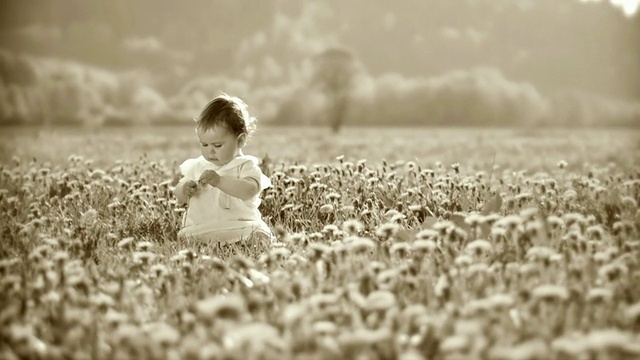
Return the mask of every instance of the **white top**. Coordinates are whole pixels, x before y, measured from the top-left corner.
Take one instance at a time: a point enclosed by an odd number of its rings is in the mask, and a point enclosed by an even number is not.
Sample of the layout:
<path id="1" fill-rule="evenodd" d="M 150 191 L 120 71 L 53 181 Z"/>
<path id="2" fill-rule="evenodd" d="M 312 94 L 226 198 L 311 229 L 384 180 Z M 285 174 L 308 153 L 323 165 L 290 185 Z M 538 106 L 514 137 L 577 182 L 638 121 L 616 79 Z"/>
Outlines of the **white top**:
<path id="1" fill-rule="evenodd" d="M 202 156 L 184 161 L 180 166 L 180 170 L 185 179 L 198 182 L 200 176 L 206 170 L 213 170 L 222 176 L 230 176 L 241 179 L 252 178 L 259 183 L 259 192 L 252 199 L 242 200 L 225 193 L 219 189 L 207 184 L 203 186 L 199 185 L 199 191 L 188 199 L 188 208 L 184 216 L 184 226 L 177 235 L 184 237 L 192 237 L 213 242 L 231 243 L 248 237 L 253 233 L 257 231 L 271 236 L 271 230 L 263 220 L 258 208 L 261 202 L 260 193 L 271 185 L 270 179 L 264 175 L 258 165 L 260 161 L 255 157 L 241 154 L 224 165 L 218 166 L 208 161 Z"/>

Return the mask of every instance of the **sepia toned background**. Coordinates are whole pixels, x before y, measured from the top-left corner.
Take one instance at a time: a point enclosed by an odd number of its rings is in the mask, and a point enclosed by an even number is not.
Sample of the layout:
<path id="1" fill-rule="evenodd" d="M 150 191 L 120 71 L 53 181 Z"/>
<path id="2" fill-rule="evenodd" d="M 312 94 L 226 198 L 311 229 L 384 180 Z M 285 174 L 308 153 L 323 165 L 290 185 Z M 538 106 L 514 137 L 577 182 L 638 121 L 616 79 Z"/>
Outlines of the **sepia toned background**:
<path id="1" fill-rule="evenodd" d="M 390 1 L 195 0 L 184 2 L 169 0 L 124 0 L 102 1 L 58 0 L 3 0 L 0 18 L 0 123 L 4 125 L 38 124 L 71 125 L 188 124 L 208 99 L 223 91 L 243 98 L 262 123 L 276 125 L 330 125 L 336 130 L 345 125 L 516 126 L 640 125 L 640 18 L 637 14 L 638 1 L 520 0 L 409 0 Z"/>

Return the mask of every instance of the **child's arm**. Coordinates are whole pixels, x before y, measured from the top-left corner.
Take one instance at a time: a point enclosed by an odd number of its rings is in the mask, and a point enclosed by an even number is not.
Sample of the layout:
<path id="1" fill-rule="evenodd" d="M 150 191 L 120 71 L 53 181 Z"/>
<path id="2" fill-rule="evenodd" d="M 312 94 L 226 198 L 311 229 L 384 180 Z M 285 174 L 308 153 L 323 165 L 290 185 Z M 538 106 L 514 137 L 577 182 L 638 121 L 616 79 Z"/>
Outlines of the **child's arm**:
<path id="1" fill-rule="evenodd" d="M 174 193 L 178 201 L 178 204 L 181 205 L 187 203 L 189 196 L 193 195 L 197 189 L 197 184 L 193 181 L 186 178 L 182 178 L 178 183 L 174 189 Z"/>
<path id="2" fill-rule="evenodd" d="M 238 179 L 233 177 L 221 176 L 217 188 L 226 193 L 242 200 L 248 200 L 252 198 L 258 194 L 259 190 L 259 184 L 255 179 L 251 178 Z"/>
<path id="3" fill-rule="evenodd" d="M 248 200 L 255 196 L 259 193 L 260 189 L 258 181 L 249 177 L 241 179 L 228 176 L 221 176 L 213 170 L 206 170 L 201 176 L 199 180 L 200 184 L 209 184 L 234 197 L 244 200 Z"/>

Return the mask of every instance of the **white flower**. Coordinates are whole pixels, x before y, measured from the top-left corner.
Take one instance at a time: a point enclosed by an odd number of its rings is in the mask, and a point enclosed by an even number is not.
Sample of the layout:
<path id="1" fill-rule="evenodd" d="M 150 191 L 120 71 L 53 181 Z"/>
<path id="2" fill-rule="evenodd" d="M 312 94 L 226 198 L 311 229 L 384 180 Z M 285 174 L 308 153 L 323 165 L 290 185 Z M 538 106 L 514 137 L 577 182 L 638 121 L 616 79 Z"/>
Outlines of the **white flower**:
<path id="1" fill-rule="evenodd" d="M 536 299 L 541 300 L 552 301 L 556 300 L 563 301 L 569 299 L 569 293 L 566 287 L 564 286 L 552 284 L 544 284 L 540 285 L 533 289 L 532 296 Z"/>

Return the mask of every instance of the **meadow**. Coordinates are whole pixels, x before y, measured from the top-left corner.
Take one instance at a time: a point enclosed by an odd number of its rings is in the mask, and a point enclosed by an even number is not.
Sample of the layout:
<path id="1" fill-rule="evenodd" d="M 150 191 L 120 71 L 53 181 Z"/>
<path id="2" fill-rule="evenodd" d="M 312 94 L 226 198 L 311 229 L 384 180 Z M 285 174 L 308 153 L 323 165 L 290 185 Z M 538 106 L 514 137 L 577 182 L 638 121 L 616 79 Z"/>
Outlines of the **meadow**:
<path id="1" fill-rule="evenodd" d="M 278 237 L 269 248 L 249 242 L 222 248 L 177 242 L 176 235 L 184 209 L 177 206 L 171 190 L 179 178 L 177 165 L 199 151 L 192 127 L 110 129 L 29 128 L 3 129 L 0 139 L 0 236 L 0 359 L 344 359 L 638 359 L 640 350 L 640 131 L 620 129 L 481 129 L 345 128 L 336 136 L 324 128 L 261 127 L 244 152 L 259 157 L 274 186 L 263 193 L 262 213 Z"/>

